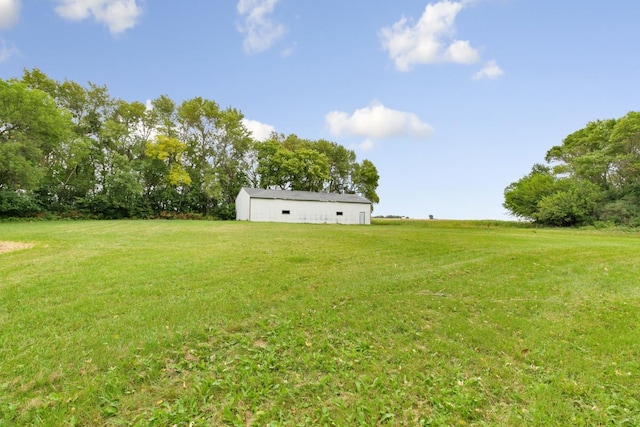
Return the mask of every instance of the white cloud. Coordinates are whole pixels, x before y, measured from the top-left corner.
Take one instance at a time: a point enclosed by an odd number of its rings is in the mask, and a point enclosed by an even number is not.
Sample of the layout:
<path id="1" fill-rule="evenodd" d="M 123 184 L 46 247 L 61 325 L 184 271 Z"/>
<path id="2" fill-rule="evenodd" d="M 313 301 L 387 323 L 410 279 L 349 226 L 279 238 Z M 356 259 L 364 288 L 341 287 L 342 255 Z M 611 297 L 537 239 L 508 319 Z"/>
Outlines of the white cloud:
<path id="1" fill-rule="evenodd" d="M 0 63 L 5 62 L 9 60 L 11 56 L 18 53 L 18 49 L 12 43 L 8 43 L 3 39 L 5 38 L 0 37 Z"/>
<path id="2" fill-rule="evenodd" d="M 275 7 L 279 0 L 239 0 L 237 7 L 237 11 L 243 18 L 243 22 L 238 26 L 238 30 L 245 35 L 243 47 L 247 54 L 254 54 L 268 49 L 280 38 L 284 35 L 284 26 L 273 21 L 271 17 Z"/>
<path id="3" fill-rule="evenodd" d="M 444 55 L 444 59 L 448 62 L 451 62 L 465 64 L 469 64 L 477 62 L 479 59 L 479 54 L 475 49 L 471 47 L 469 41 L 455 41 L 448 47 Z"/>
<path id="4" fill-rule="evenodd" d="M 367 138 L 360 148 L 369 149 L 373 147 L 373 140 L 400 137 L 409 137 L 419 139 L 429 138 L 433 130 L 431 126 L 421 121 L 416 114 L 390 109 L 376 101 L 366 107 L 355 110 L 353 114 L 337 111 L 328 112 L 325 119 L 331 133 L 336 136 L 355 136 Z"/>
<path id="5" fill-rule="evenodd" d="M 97 22 L 104 23 L 112 34 L 118 34 L 132 28 L 136 25 L 138 17 L 142 14 L 142 9 L 136 2 L 136 0 L 57 0 L 59 4 L 55 10 L 61 17 L 77 21 L 89 18 L 92 15 Z"/>
<path id="6" fill-rule="evenodd" d="M 270 138 L 271 134 L 275 132 L 275 127 L 253 120 L 249 120 L 245 118 L 241 120 L 246 129 L 250 131 L 254 139 L 258 141 L 264 141 Z"/>
<path id="7" fill-rule="evenodd" d="M 463 8 L 466 3 L 444 0 L 436 3 L 427 5 L 424 12 L 419 20 L 415 25 L 411 25 L 404 17 L 390 27 L 383 28 L 380 33 L 383 48 L 387 50 L 397 69 L 401 71 L 407 71 L 415 64 L 427 64 L 449 62 L 468 64 L 477 62 L 480 58 L 479 52 L 471 46 L 469 41 L 455 39 L 455 28 L 454 23 L 457 15 Z"/>
<path id="8" fill-rule="evenodd" d="M 18 21 L 20 13 L 21 5 L 21 0 L 0 0 L 0 29 L 4 29 L 9 28 Z"/>
<path id="9" fill-rule="evenodd" d="M 488 61 L 482 69 L 476 73 L 473 77 L 474 80 L 487 79 L 495 79 L 499 77 L 504 74 L 504 71 L 499 67 L 495 61 Z"/>

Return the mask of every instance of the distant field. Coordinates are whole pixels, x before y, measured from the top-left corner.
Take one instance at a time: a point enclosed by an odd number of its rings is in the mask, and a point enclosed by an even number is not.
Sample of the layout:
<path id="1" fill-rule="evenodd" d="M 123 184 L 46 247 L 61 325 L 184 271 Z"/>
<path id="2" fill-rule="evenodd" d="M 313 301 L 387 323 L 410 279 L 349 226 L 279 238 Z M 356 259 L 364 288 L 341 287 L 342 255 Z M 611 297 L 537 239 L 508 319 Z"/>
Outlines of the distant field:
<path id="1" fill-rule="evenodd" d="M 533 426 L 566 425 L 640 426 L 640 235 L 620 232 L 537 229 L 485 222 L 379 220 L 370 226 L 309 225 L 190 221 L 123 221 L 0 223 L 0 241 L 7 250 L 0 253 L 0 426 L 26 425 L 289 426 L 462 425 Z"/>

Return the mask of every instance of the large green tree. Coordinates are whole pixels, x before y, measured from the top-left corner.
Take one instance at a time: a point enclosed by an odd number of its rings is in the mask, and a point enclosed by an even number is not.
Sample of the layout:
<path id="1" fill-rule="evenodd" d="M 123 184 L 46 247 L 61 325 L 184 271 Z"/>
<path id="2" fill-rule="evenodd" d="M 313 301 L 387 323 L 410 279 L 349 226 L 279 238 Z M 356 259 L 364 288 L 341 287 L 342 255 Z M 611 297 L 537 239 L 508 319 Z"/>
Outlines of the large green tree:
<path id="1" fill-rule="evenodd" d="M 218 124 L 219 129 L 215 162 L 215 169 L 221 192 L 221 196 L 217 208 L 217 215 L 226 219 L 235 218 L 235 199 L 241 188 L 249 183 L 250 165 L 247 160 L 249 151 L 252 146 L 251 134 L 245 127 L 242 121 L 244 117 L 240 111 L 233 108 L 228 108 L 221 111 Z"/>
<path id="2" fill-rule="evenodd" d="M 291 135 L 283 140 L 272 139 L 258 145 L 258 173 L 260 177 L 260 186 L 265 187 L 272 187 L 284 189 L 311 191 L 321 191 L 324 187 L 329 178 L 329 161 L 324 154 L 312 148 L 312 143 L 299 139 L 296 135 Z"/>
<path id="3" fill-rule="evenodd" d="M 379 198 L 376 192 L 380 175 L 372 162 L 366 159 L 358 163 L 354 152 L 336 144 L 323 140 L 315 141 L 302 139 L 294 135 L 273 135 L 271 139 L 255 145 L 257 164 L 255 175 L 259 177 L 259 185 L 264 188 L 271 188 L 342 193 L 357 193 L 375 203 L 379 203 Z"/>
<path id="4" fill-rule="evenodd" d="M 334 193 L 340 193 L 353 191 L 352 176 L 356 163 L 357 165 L 355 151 L 347 149 L 343 146 L 336 143 L 325 140 L 318 140 L 315 145 L 315 149 L 326 156 L 329 163 L 329 178 L 325 190 Z M 377 180 L 374 186 L 377 187 Z"/>
<path id="5" fill-rule="evenodd" d="M 247 164 L 245 157 L 251 146 L 251 136 L 242 123 L 243 115 L 233 108 L 221 109 L 215 101 L 198 97 L 184 101 L 177 109 L 177 120 L 179 124 L 179 136 L 187 144 L 186 159 L 193 182 L 190 188 L 190 198 L 196 210 L 205 215 L 213 211 L 224 217 L 235 217 L 234 204 L 236 196 L 241 187 L 247 184 Z"/>
<path id="6" fill-rule="evenodd" d="M 560 144 L 549 149 L 546 155 L 547 166 L 536 165 L 530 174 L 511 184 L 505 190 L 505 207 L 515 216 L 545 224 L 562 226 L 591 224 L 597 221 L 639 225 L 640 199 L 640 112 L 631 112 L 621 118 L 594 121 L 567 136 Z"/>
<path id="7" fill-rule="evenodd" d="M 45 91 L 54 99 L 58 109 L 70 115 L 73 125 L 71 134 L 57 148 L 51 167 L 39 196 L 42 202 L 48 205 L 51 211 L 66 211 L 78 209 L 86 209 L 96 214 L 104 205 L 103 194 L 107 178 L 113 171 L 113 141 L 106 129 L 108 118 L 112 116 L 117 102 L 111 98 L 106 87 L 90 83 L 86 87 L 72 81 L 55 82 L 38 69 L 24 71 L 21 81 L 29 87 Z"/>
<path id="8" fill-rule="evenodd" d="M 214 160 L 216 156 L 216 138 L 218 131 L 218 121 L 220 110 L 218 104 L 214 101 L 198 97 L 185 101 L 177 108 L 177 120 L 180 126 L 180 137 L 186 144 L 186 160 L 193 184 L 190 190 L 190 198 L 195 209 L 206 215 L 215 206 L 216 200 L 220 198 L 220 187 L 214 171 Z"/>
<path id="9" fill-rule="evenodd" d="M 359 164 L 354 164 L 353 181 L 353 187 L 356 193 L 360 194 L 373 203 L 379 203 L 379 198 L 376 191 L 379 179 L 379 174 L 374 164 L 369 160 L 365 159 Z"/>
<path id="10" fill-rule="evenodd" d="M 52 97 L 38 89 L 33 89 L 18 81 L 0 81 L 0 197 L 2 201 L 0 205 L 0 215 L 10 215 L 21 214 L 23 210 L 34 211 L 33 192 L 38 190 L 48 170 L 52 166 L 54 153 L 70 134 L 71 124 L 69 115 L 58 109 Z"/>
<path id="11" fill-rule="evenodd" d="M 552 173 L 549 167 L 539 164 L 535 164 L 528 175 L 513 183 L 508 186 L 505 191 L 505 196 L 504 207 L 508 209 L 513 215 L 523 219 L 535 219 L 539 208 L 538 204 L 541 200 L 554 193 L 557 179 Z"/>

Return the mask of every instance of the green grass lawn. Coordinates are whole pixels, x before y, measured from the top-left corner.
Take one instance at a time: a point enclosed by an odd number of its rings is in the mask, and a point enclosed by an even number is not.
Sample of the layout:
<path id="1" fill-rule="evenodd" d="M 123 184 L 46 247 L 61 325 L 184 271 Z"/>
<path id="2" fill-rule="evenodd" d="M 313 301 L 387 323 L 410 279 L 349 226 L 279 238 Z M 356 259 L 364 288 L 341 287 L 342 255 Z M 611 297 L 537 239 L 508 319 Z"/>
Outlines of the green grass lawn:
<path id="1" fill-rule="evenodd" d="M 370 226 L 309 225 L 190 221 L 98 221 L 70 222 L 0 223 L 0 241 L 33 243 L 35 247 L 0 254 L 0 425 L 316 426 L 433 425 L 589 425 L 640 425 L 640 235 L 621 232 L 537 229 L 471 222 L 411 221 L 376 221 Z"/>

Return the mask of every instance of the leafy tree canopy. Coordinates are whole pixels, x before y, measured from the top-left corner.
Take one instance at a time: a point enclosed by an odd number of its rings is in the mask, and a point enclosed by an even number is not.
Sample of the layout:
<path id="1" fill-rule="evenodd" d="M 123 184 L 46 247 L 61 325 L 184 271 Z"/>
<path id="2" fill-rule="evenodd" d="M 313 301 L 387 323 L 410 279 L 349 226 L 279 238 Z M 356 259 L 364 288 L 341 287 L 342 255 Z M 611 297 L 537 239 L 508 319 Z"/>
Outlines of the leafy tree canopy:
<path id="1" fill-rule="evenodd" d="M 640 129 L 640 112 L 631 112 L 619 119 L 597 120 L 567 136 L 560 145 L 552 147 L 546 154 L 546 165 L 535 165 L 530 173 L 506 188 L 504 206 L 515 216 L 547 225 L 562 226 L 587 225 L 599 222 L 639 226 L 640 222 Z"/>
<path id="2" fill-rule="evenodd" d="M 107 88 L 90 82 L 85 86 L 72 81 L 55 81 L 38 69 L 25 70 L 21 79 L 0 80 L 0 217 L 42 214 L 69 215 L 88 215 L 100 218 L 150 217 L 161 216 L 214 216 L 221 218 L 235 218 L 235 197 L 242 186 L 249 186 L 359 194 L 377 204 L 378 172 L 368 159 L 358 163 L 354 152 L 334 142 L 305 140 L 295 135 L 274 135 L 266 142 L 255 141 L 244 125 L 242 113 L 234 108 L 221 108 L 215 101 L 197 97 L 177 103 L 165 94 L 150 101 L 150 107 L 139 101 L 129 102 L 111 97 Z"/>

